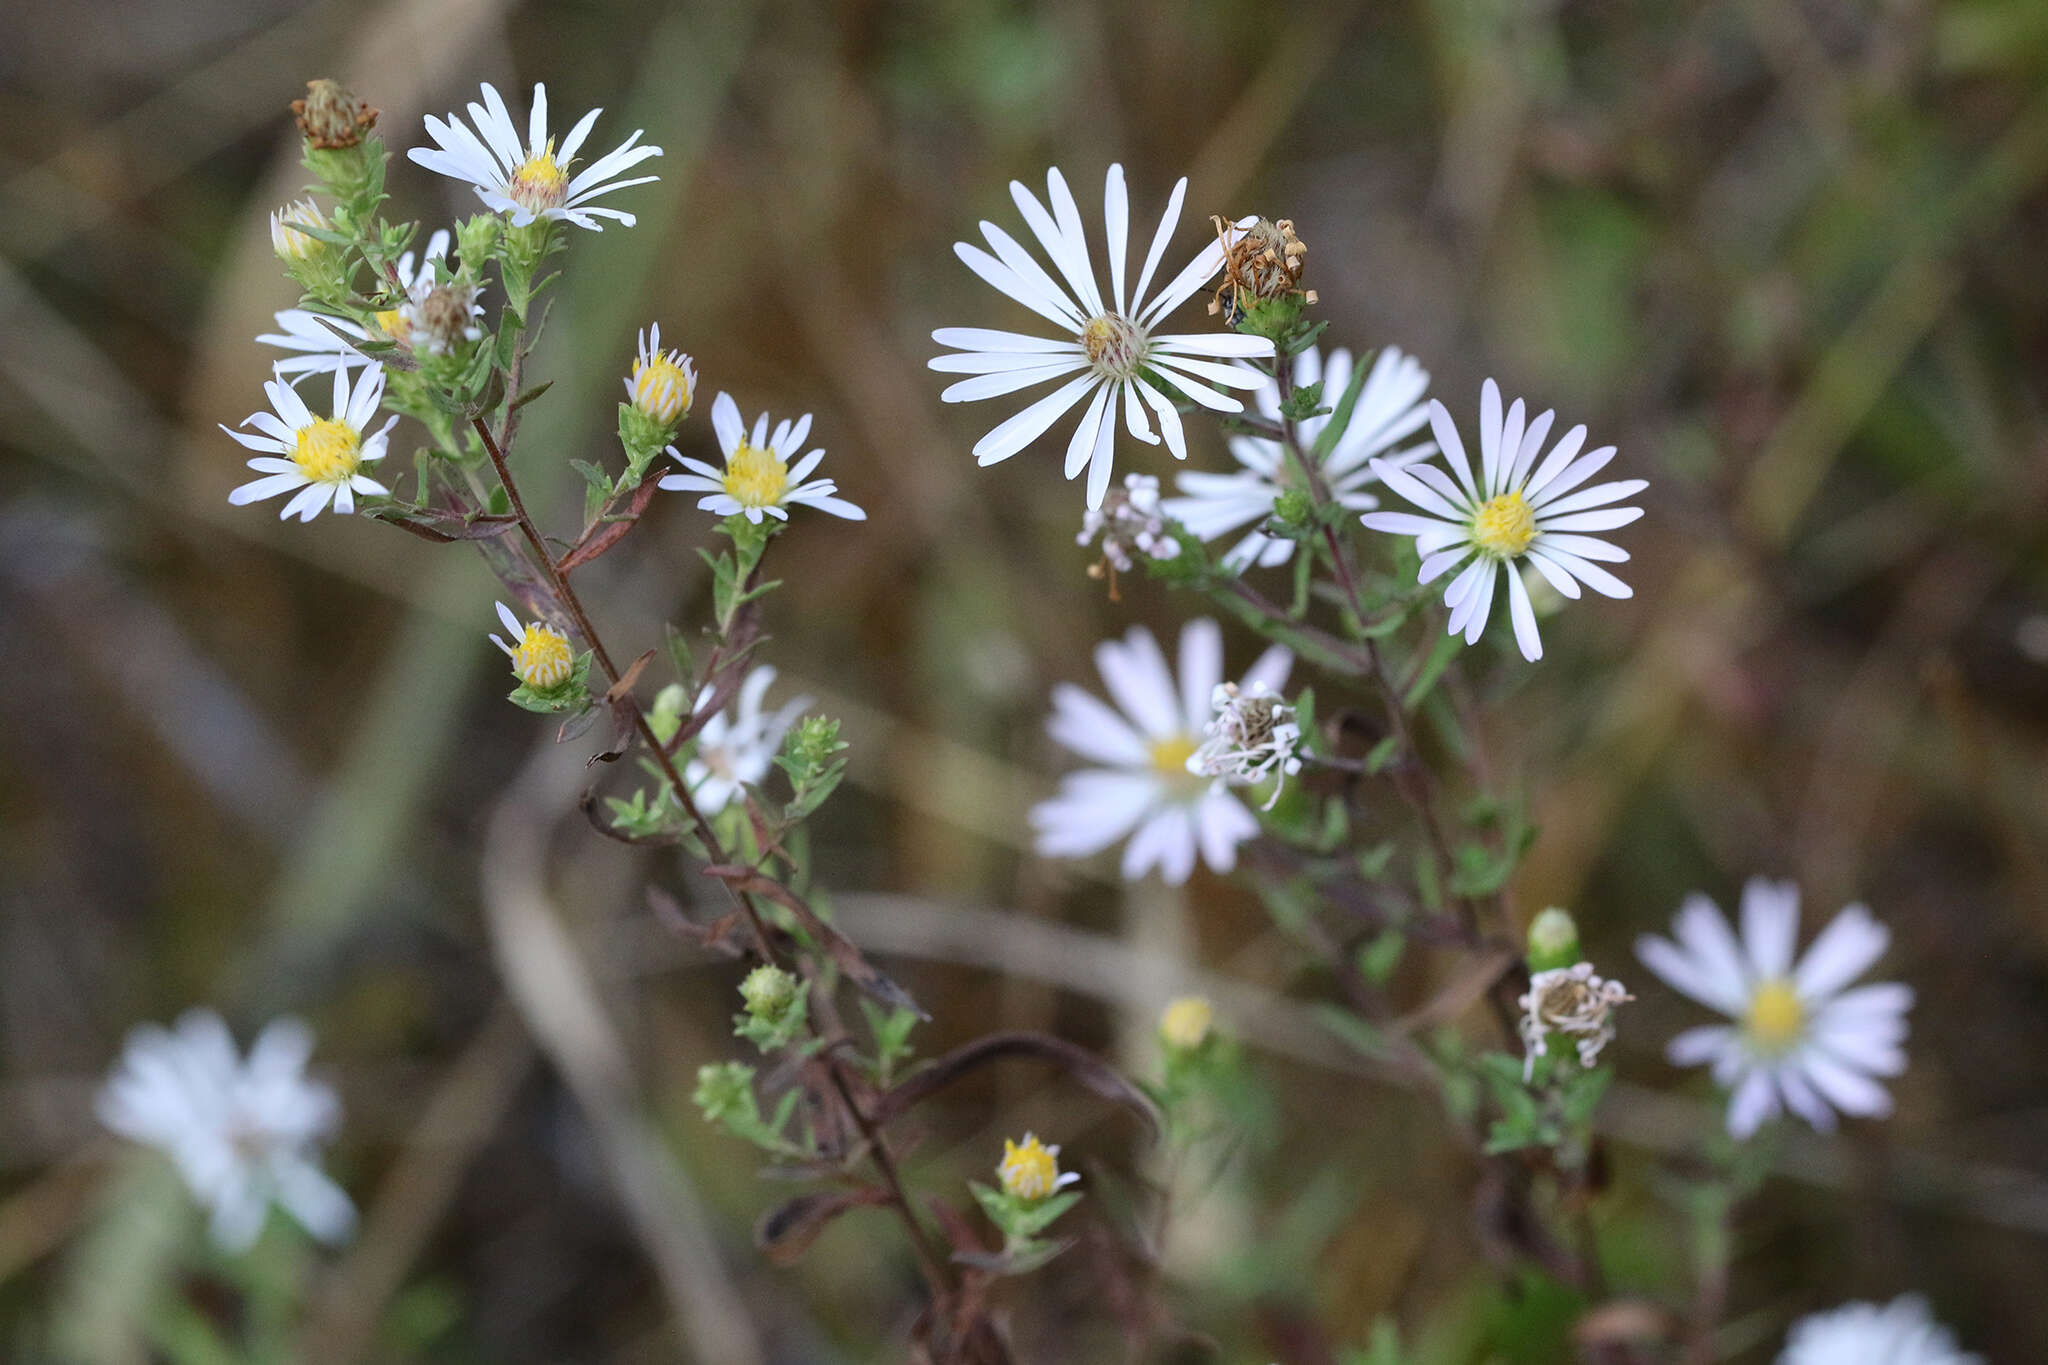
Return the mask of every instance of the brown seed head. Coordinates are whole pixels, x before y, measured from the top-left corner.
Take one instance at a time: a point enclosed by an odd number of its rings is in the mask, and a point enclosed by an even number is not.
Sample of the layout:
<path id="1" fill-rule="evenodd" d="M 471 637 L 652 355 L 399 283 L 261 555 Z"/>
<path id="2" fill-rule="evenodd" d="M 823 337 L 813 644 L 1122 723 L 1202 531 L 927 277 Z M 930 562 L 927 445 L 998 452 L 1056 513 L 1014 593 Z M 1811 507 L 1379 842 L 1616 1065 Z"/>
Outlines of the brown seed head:
<path id="1" fill-rule="evenodd" d="M 308 81 L 308 96 L 291 102 L 290 107 L 301 132 L 312 147 L 323 150 L 338 150 L 357 146 L 366 132 L 375 124 L 380 111 L 365 104 L 339 83 L 325 78 Z"/>
<path id="2" fill-rule="evenodd" d="M 440 284 L 431 289 L 419 305 L 419 321 L 440 350 L 451 348 L 463 340 L 471 322 L 472 291 L 453 284 Z"/>
<path id="3" fill-rule="evenodd" d="M 1222 279 L 1208 310 L 1212 315 L 1223 310 L 1227 294 L 1232 315 L 1240 315 L 1251 303 L 1289 296 L 1301 295 L 1308 304 L 1316 302 L 1316 292 L 1300 288 L 1307 247 L 1298 237 L 1291 219 L 1269 220 L 1262 217 L 1233 238 L 1233 231 L 1222 217 L 1211 216 L 1226 251 Z"/>

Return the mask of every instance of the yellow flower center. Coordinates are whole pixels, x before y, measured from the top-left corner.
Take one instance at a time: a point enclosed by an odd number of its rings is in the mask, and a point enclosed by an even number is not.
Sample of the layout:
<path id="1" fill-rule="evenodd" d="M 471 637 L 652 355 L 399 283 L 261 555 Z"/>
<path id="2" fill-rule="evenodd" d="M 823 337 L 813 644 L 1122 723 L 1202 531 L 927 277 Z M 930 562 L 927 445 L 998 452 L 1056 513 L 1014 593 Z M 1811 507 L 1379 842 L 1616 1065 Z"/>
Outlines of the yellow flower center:
<path id="1" fill-rule="evenodd" d="M 1013 1197 L 1025 1200 L 1042 1199 L 1056 1190 L 1059 1177 L 1056 1148 L 1050 1148 L 1043 1144 L 1032 1134 L 1027 1134 L 1022 1145 L 1006 1140 L 1004 1155 L 998 1167 L 998 1174 L 1004 1191 Z"/>
<path id="2" fill-rule="evenodd" d="M 689 378 L 668 354 L 660 354 L 649 360 L 636 361 L 633 374 L 632 404 L 640 413 L 663 425 L 673 424 L 688 410 L 691 400 Z"/>
<path id="3" fill-rule="evenodd" d="M 284 260 L 305 260 L 327 250 L 329 244 L 300 229 L 306 228 L 331 229 L 332 223 L 311 199 L 303 199 L 272 213 L 271 234 L 275 253 Z"/>
<path id="4" fill-rule="evenodd" d="M 1185 780 L 1191 777 L 1186 765 L 1197 749 L 1195 741 L 1187 735 L 1175 735 L 1152 741 L 1150 745 L 1150 760 L 1155 770 L 1160 776 Z"/>
<path id="5" fill-rule="evenodd" d="M 1473 542 L 1484 551 L 1503 558 L 1513 558 L 1525 551 L 1537 532 L 1533 512 L 1519 490 L 1490 499 L 1480 505 L 1474 518 L 1471 533 Z"/>
<path id="6" fill-rule="evenodd" d="M 310 482 L 333 485 L 344 482 L 355 474 L 360 464 L 361 442 L 359 433 L 346 422 L 331 418 L 316 418 L 311 425 L 298 431 L 291 459 Z"/>
<path id="7" fill-rule="evenodd" d="M 379 329 L 395 340 L 403 342 L 407 340 L 411 328 L 403 309 L 378 310 L 374 315 L 374 322 Z"/>
<path id="8" fill-rule="evenodd" d="M 1136 376 L 1145 353 L 1145 335 L 1130 321 L 1116 314 L 1105 313 L 1089 320 L 1079 337 L 1090 362 L 1100 371 L 1114 378 L 1129 379 Z"/>
<path id="9" fill-rule="evenodd" d="M 761 508 L 778 505 L 787 487 L 788 465 L 771 449 L 760 449 L 743 439 L 737 449 L 728 457 L 723 481 L 726 492 L 744 507 Z"/>
<path id="10" fill-rule="evenodd" d="M 524 208 L 536 214 L 559 206 L 564 202 L 569 177 L 565 168 L 556 162 L 554 156 L 554 141 L 550 139 L 543 151 L 531 157 L 519 166 L 512 175 L 508 189 L 509 196 Z"/>
<path id="11" fill-rule="evenodd" d="M 1806 1013 L 1792 983 L 1781 978 L 1760 984 L 1752 994 L 1744 1023 L 1750 1038 L 1758 1049 L 1767 1053 L 1784 1052 L 1802 1036 Z"/>
<path id="12" fill-rule="evenodd" d="M 1159 1029 L 1162 1040 L 1171 1049 L 1186 1052 L 1199 1048 L 1208 1036 L 1213 1020 L 1213 1010 L 1209 1001 L 1203 997 L 1190 996 L 1175 999 L 1163 1010 Z"/>
<path id="13" fill-rule="evenodd" d="M 522 683 L 531 688 L 545 690 L 559 686 L 568 680 L 574 668 L 573 655 L 567 637 L 543 623 L 534 623 L 527 626 L 512 656 L 513 670 Z"/>

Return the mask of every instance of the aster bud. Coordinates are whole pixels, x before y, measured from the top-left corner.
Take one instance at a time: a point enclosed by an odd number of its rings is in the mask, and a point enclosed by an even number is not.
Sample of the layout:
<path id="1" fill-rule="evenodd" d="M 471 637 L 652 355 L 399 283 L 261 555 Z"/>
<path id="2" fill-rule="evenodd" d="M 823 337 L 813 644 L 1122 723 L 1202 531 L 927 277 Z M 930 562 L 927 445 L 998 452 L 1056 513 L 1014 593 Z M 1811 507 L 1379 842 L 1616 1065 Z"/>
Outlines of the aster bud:
<path id="1" fill-rule="evenodd" d="M 299 128 L 310 148 L 321 150 L 338 150 L 356 147 L 375 124 L 380 111 L 369 106 L 336 81 L 322 78 L 308 81 L 306 98 L 291 101 L 290 107 Z"/>
<path id="2" fill-rule="evenodd" d="M 647 715 L 650 727 L 663 745 L 667 745 L 675 736 L 689 707 L 688 693 L 681 684 L 671 683 L 658 692 Z"/>
<path id="3" fill-rule="evenodd" d="M 798 994 L 799 980 L 781 967 L 765 964 L 754 968 L 740 985 L 740 992 L 747 1011 L 753 1017 L 772 1020 L 785 1013 Z"/>
<path id="4" fill-rule="evenodd" d="M 1171 1052 L 1184 1055 L 1199 1050 L 1209 1038 L 1213 1024 L 1213 1008 L 1207 999 L 1199 996 L 1184 996 L 1171 1001 L 1162 1012 L 1159 1024 L 1159 1036 L 1164 1046 Z"/>
<path id="5" fill-rule="evenodd" d="M 1545 909 L 1532 920 L 1528 932 L 1528 966 L 1532 973 L 1568 967 L 1578 962 L 1581 957 L 1580 939 L 1574 919 L 1567 910 L 1554 906 Z"/>

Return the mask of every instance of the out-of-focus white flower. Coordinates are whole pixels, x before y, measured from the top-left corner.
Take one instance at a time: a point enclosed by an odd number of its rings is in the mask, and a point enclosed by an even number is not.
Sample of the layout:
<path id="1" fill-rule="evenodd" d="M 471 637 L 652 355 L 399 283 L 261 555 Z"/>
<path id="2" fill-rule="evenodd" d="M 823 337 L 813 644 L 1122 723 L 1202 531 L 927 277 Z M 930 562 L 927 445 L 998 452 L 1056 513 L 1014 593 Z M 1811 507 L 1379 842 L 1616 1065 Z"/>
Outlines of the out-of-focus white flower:
<path id="1" fill-rule="evenodd" d="M 713 403 L 712 424 L 725 461 L 723 469 L 680 454 L 672 445 L 667 451 L 691 473 L 666 475 L 659 482 L 664 490 L 703 492 L 696 506 L 722 516 L 741 515 L 758 525 L 765 515 L 787 521 L 789 506 L 806 505 L 846 519 L 865 520 L 862 508 L 836 496 L 836 482 L 828 478 L 803 482 L 825 457 L 823 448 L 812 449 L 792 466 L 790 462 L 807 438 L 812 424 L 811 414 L 778 423 L 770 434 L 768 413 L 760 414 L 750 434 L 745 428 L 734 399 L 720 391 Z"/>
<path id="2" fill-rule="evenodd" d="M 120 1059 L 97 1099 L 97 1115 L 111 1132 L 162 1151 L 174 1162 L 197 1201 L 209 1211 L 211 1236 L 227 1251 L 245 1250 L 258 1239 L 269 1204 L 275 1202 L 317 1239 L 337 1243 L 353 1231 L 356 1213 L 346 1194 L 319 1168 L 319 1145 L 337 1129 L 340 1112 L 334 1092 L 303 1074 L 313 1045 L 310 1030 L 295 1018 L 277 1018 L 261 1032 L 244 1060 L 222 1019 L 209 1010 L 186 1012 L 173 1031 L 151 1023 L 131 1030 Z"/>
<path id="3" fill-rule="evenodd" d="M 1254 528 L 1223 556 L 1221 563 L 1235 572 L 1252 565 L 1271 567 L 1288 561 L 1294 550 L 1293 540 L 1265 535 L 1256 525 L 1272 514 L 1277 496 L 1300 483 L 1300 475 L 1281 443 L 1264 437 L 1233 436 L 1227 446 L 1241 469 L 1227 474 L 1187 470 L 1175 476 L 1180 495 L 1166 500 L 1165 512 L 1205 542 L 1250 525 Z M 1421 429 L 1429 418 L 1424 398 L 1430 376 L 1413 357 L 1389 346 L 1378 353 L 1355 403 L 1350 420 L 1319 468 L 1334 497 L 1343 506 L 1362 512 L 1380 505 L 1368 488 L 1378 478 L 1368 463 Z M 1326 360 L 1312 346 L 1295 356 L 1293 381 L 1297 388 L 1323 382 L 1323 405 L 1334 409 L 1351 383 L 1354 361 L 1348 349 L 1335 349 Z M 1279 387 L 1269 376 L 1261 375 L 1263 386 L 1253 398 L 1258 411 L 1270 421 L 1280 421 Z M 1312 448 L 1334 415 L 1334 411 L 1298 422 L 1295 429 L 1304 448 Z M 1435 442 L 1425 441 L 1385 456 L 1389 463 L 1401 467 L 1435 452 Z"/>
<path id="4" fill-rule="evenodd" d="M 1058 281 L 1004 229 L 986 220 L 979 225 L 994 255 L 969 242 L 956 243 L 955 253 L 983 280 L 1054 325 L 1056 337 L 978 328 L 938 328 L 932 339 L 957 351 L 931 359 L 931 369 L 971 375 L 942 391 L 946 402 L 1002 397 L 1057 380 L 1061 385 L 992 429 L 972 448 L 979 465 L 996 463 L 1027 447 L 1076 405 L 1088 404 L 1066 447 L 1065 473 L 1071 479 L 1088 469 L 1087 506 L 1099 508 L 1109 487 L 1119 402 L 1124 426 L 1139 441 L 1157 445 L 1162 435 L 1176 459 L 1185 459 L 1186 447 L 1176 402 L 1183 398 L 1218 412 L 1241 412 L 1242 402 L 1217 389 L 1257 389 L 1264 377 L 1225 360 L 1273 355 L 1271 341 L 1235 333 L 1156 334 L 1151 330 L 1213 278 L 1223 265 L 1225 243 L 1213 240 L 1148 301 L 1147 292 L 1181 213 L 1187 181 L 1179 180 L 1149 246 L 1134 288 L 1127 290 L 1129 207 L 1122 167 L 1112 164 L 1106 175 L 1104 213 L 1111 288 L 1101 291 L 1077 205 L 1059 169 L 1047 171 L 1049 210 L 1021 181 L 1010 184 L 1013 200 L 1058 274 Z"/>
<path id="5" fill-rule="evenodd" d="M 1153 559 L 1172 559 L 1180 553 L 1180 543 L 1168 533 L 1161 511 L 1160 486 L 1155 477 L 1133 473 L 1125 476 L 1122 490 L 1110 492 L 1100 507 L 1084 511 L 1083 527 L 1075 542 L 1083 547 L 1100 538 L 1103 561 L 1120 574 L 1132 570 L 1134 553 Z M 1091 575 L 1099 576 L 1099 565 L 1090 569 Z"/>
<path id="6" fill-rule="evenodd" d="M 1298 752 L 1301 733 L 1294 708 L 1272 693 L 1263 681 L 1254 680 L 1242 689 L 1235 683 L 1222 683 L 1213 690 L 1210 704 L 1214 715 L 1205 727 L 1203 742 L 1187 760 L 1188 770 L 1195 775 L 1212 778 L 1228 786 L 1252 786 L 1278 775 L 1264 809 L 1270 810 L 1283 791 L 1284 777 L 1298 773 L 1302 765 Z"/>
<path id="7" fill-rule="evenodd" d="M 1800 898 L 1797 886 L 1753 877 L 1742 891 L 1740 940 L 1717 907 L 1702 894 L 1687 898 L 1674 920 L 1675 941 L 1646 934 L 1635 945 L 1641 961 L 1669 986 L 1737 1022 L 1690 1029 L 1671 1040 L 1666 1053 L 1675 1066 L 1711 1064 L 1716 1082 L 1732 1092 L 1727 1121 L 1730 1133 L 1744 1139 L 1784 1107 L 1820 1130 L 1833 1129 L 1836 1111 L 1855 1116 L 1882 1116 L 1891 1112 L 1891 1097 L 1877 1078 L 1901 1074 L 1912 988 L 1895 982 L 1843 989 L 1879 959 L 1891 937 L 1862 904 L 1848 906 L 1820 933 L 1795 965 Z"/>
<path id="8" fill-rule="evenodd" d="M 1156 866 L 1169 885 L 1186 881 L 1198 857 L 1219 872 L 1234 867 L 1237 845 L 1258 832 L 1257 820 L 1235 794 L 1187 769 L 1211 716 L 1210 702 L 1223 676 L 1222 633 L 1212 619 L 1189 621 L 1180 636 L 1178 684 L 1151 632 L 1134 626 L 1121 642 L 1105 641 L 1095 648 L 1096 663 L 1117 710 L 1072 684 L 1057 685 L 1047 729 L 1054 741 L 1101 765 L 1066 775 L 1056 796 L 1034 807 L 1030 816 L 1041 855 L 1071 858 L 1090 856 L 1129 835 L 1122 857 L 1122 876 L 1134 881 Z M 1276 692 L 1285 685 L 1293 657 L 1283 646 L 1272 646 L 1244 676 L 1241 686 Z"/>
<path id="9" fill-rule="evenodd" d="M 1950 1331 L 1933 1320 L 1927 1302 L 1918 1295 L 1904 1295 L 1885 1305 L 1857 1301 L 1827 1312 L 1810 1315 L 1795 1323 L 1776 1365 L 1984 1365 L 1982 1356 L 1962 1352 Z"/>
<path id="10" fill-rule="evenodd" d="M 1613 1010 L 1633 999 L 1620 982 L 1599 977 L 1590 962 L 1581 962 L 1569 967 L 1542 971 L 1531 976 L 1529 990 L 1517 1000 L 1524 1013 L 1519 1026 L 1525 1045 L 1525 1080 L 1532 1076 L 1536 1058 L 1547 1054 L 1548 1034 L 1554 1031 L 1565 1035 L 1576 1047 L 1581 1066 L 1593 1067 L 1603 1047 L 1614 1038 Z"/>
<path id="11" fill-rule="evenodd" d="M 410 148 L 408 158 L 427 169 L 469 184 L 489 209 L 509 215 L 513 226 L 525 226 L 539 219 L 561 219 L 591 230 L 602 230 L 598 218 L 609 218 L 631 227 L 636 219 L 627 211 L 591 205 L 594 199 L 626 187 L 651 182 L 658 177 L 617 178 L 622 172 L 663 151 L 657 146 L 639 144 L 643 129 L 572 177 L 569 170 L 602 109 L 592 109 L 577 122 L 558 148 L 549 132 L 545 85 L 536 84 L 525 140 L 503 100 L 491 84 L 481 85 L 483 103 L 471 102 L 467 107 L 474 131 L 453 112 L 444 120 L 428 114 L 424 126 L 437 146 Z"/>
<path id="12" fill-rule="evenodd" d="M 353 512 L 355 495 L 388 495 L 388 488 L 360 472 L 363 466 L 384 458 L 394 415 L 373 433 L 367 429 L 384 396 L 384 370 L 380 364 L 369 363 L 351 388 L 346 369 L 335 369 L 330 417 L 316 417 L 279 370 L 264 386 L 274 410 L 254 413 L 240 425 L 256 427 L 262 435 L 251 435 L 221 425 L 221 429 L 245 448 L 266 453 L 248 461 L 248 467 L 265 476 L 233 489 L 228 500 L 237 507 L 298 489 L 280 512 L 281 519 L 297 515 L 308 523 L 330 504 L 338 514 Z"/>
<path id="13" fill-rule="evenodd" d="M 1483 385 L 1480 424 L 1482 474 L 1476 483 L 1465 449 L 1447 410 L 1440 401 L 1430 401 L 1431 427 L 1457 481 L 1433 464 L 1371 460 L 1371 467 L 1385 485 L 1421 511 L 1367 513 L 1362 519 L 1367 528 L 1414 537 L 1421 564 L 1417 582 L 1425 584 L 1470 560 L 1445 591 L 1449 634 L 1463 633 L 1468 644 L 1478 641 L 1489 617 L 1497 578 L 1506 577 L 1513 629 L 1522 654 L 1532 662 L 1543 657 L 1536 616 L 1516 564 L 1524 559 L 1567 598 L 1580 597 L 1580 582 L 1615 599 L 1632 596 L 1630 587 L 1592 561 L 1623 562 L 1630 556 L 1614 544 L 1586 533 L 1616 529 L 1641 517 L 1642 508 L 1610 506 L 1648 486 L 1645 480 L 1611 481 L 1573 492 L 1614 458 L 1612 445 L 1579 455 L 1587 434 L 1585 426 L 1574 427 L 1537 463 L 1556 414 L 1549 410 L 1529 421 L 1521 398 L 1503 413 L 1499 387 L 1490 379 Z"/>
<path id="14" fill-rule="evenodd" d="M 683 775 L 700 810 L 708 816 L 724 808 L 745 786 L 760 782 L 768 775 L 785 734 L 813 702 L 807 695 L 794 698 L 772 713 L 763 709 L 762 702 L 776 675 L 776 668 L 765 665 L 753 669 L 745 679 L 730 710 L 713 715 L 697 734 L 694 753 Z M 696 706 L 707 706 L 712 697 L 708 688 L 699 693 Z"/>
<path id="15" fill-rule="evenodd" d="M 425 326 L 425 304 L 438 282 L 434 262 L 445 260 L 451 237 L 445 229 L 433 232 L 421 257 L 409 250 L 401 255 L 394 268 L 404 303 L 376 314 L 377 332 L 347 319 L 295 308 L 273 314 L 280 332 L 257 335 L 256 341 L 294 353 L 275 363 L 276 373 L 292 375 L 294 384 L 308 374 L 323 373 L 369 361 L 356 344 L 385 337 L 411 345 L 416 329 L 427 348 L 439 354 L 446 342 L 436 342 L 435 329 Z M 463 334 L 472 341 L 481 337 L 481 329 L 470 323 L 461 323 Z M 469 317 L 480 316 L 483 308 L 468 299 Z"/>
<path id="16" fill-rule="evenodd" d="M 1034 1202 L 1080 1180 L 1079 1173 L 1059 1171 L 1057 1159 L 1060 1149 L 1058 1145 L 1044 1144 L 1028 1131 L 1021 1144 L 1005 1139 L 1005 1152 L 997 1170 L 1003 1192 L 1016 1199 Z"/>
<path id="17" fill-rule="evenodd" d="M 671 427 L 690 411 L 695 390 L 696 376 L 692 358 L 679 350 L 662 350 L 658 321 L 640 333 L 636 358 L 630 378 L 624 380 L 629 404 L 644 416 L 663 426 Z"/>

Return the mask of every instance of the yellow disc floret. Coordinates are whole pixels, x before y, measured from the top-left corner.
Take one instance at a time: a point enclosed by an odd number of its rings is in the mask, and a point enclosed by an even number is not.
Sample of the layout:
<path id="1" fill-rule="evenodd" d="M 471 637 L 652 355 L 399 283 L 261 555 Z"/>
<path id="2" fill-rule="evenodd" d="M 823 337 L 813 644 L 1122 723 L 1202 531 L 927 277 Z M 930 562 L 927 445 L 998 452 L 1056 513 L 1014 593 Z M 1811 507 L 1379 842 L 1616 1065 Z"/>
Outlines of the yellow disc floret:
<path id="1" fill-rule="evenodd" d="M 517 168 L 510 179 L 507 192 L 514 201 L 535 215 L 560 206 L 564 202 L 569 177 L 565 168 L 557 163 L 554 156 L 554 140 L 550 139 L 543 150 L 528 159 Z"/>
<path id="2" fill-rule="evenodd" d="M 643 415 L 664 426 L 674 425 L 690 408 L 693 397 L 690 378 L 671 353 L 660 353 L 636 361 L 632 378 L 632 406 Z"/>
<path id="3" fill-rule="evenodd" d="M 1517 490 L 1488 500 L 1480 505 L 1472 523 L 1472 540 L 1482 550 L 1502 558 L 1513 558 L 1526 550 L 1537 532 L 1533 512 L 1521 492 Z"/>
<path id="4" fill-rule="evenodd" d="M 573 654 L 566 636 L 543 623 L 533 623 L 526 627 L 519 642 L 512 652 L 513 671 L 523 684 L 537 690 L 548 690 L 559 686 L 568 680 L 574 668 Z"/>
<path id="5" fill-rule="evenodd" d="M 1766 1053 L 1783 1053 L 1800 1039 L 1804 1031 L 1805 1009 L 1792 983 L 1782 978 L 1763 982 L 1753 990 L 1744 1023 L 1750 1040 L 1757 1049 Z"/>
<path id="6" fill-rule="evenodd" d="M 1004 1155 L 997 1169 L 1004 1192 L 1014 1198 L 1030 1201 L 1044 1198 L 1054 1192 L 1061 1182 L 1057 1161 L 1058 1147 L 1042 1144 L 1032 1133 L 1027 1133 L 1022 1145 L 1006 1139 Z"/>
<path id="7" fill-rule="evenodd" d="M 1185 779 L 1191 776 L 1186 765 L 1198 748 L 1193 738 L 1183 733 L 1153 740 L 1149 747 L 1149 758 L 1154 769 L 1161 777 Z"/>
<path id="8" fill-rule="evenodd" d="M 1185 996 L 1171 1001 L 1162 1013 L 1159 1026 L 1160 1037 L 1168 1048 L 1180 1052 L 1191 1052 L 1201 1047 L 1208 1037 L 1213 1021 L 1213 1010 L 1209 1000 L 1198 996 Z"/>
<path id="9" fill-rule="evenodd" d="M 1145 354 L 1145 335 L 1136 325 L 1118 314 L 1104 313 L 1088 321 L 1079 336 L 1087 357 L 1096 369 L 1114 378 L 1131 379 L 1138 373 Z"/>
<path id="10" fill-rule="evenodd" d="M 773 449 L 763 449 L 743 440 L 727 459 L 723 482 L 725 491 L 745 508 L 760 508 L 778 506 L 788 484 L 788 465 Z"/>
<path id="11" fill-rule="evenodd" d="M 360 433 L 345 421 L 332 418 L 316 418 L 309 426 L 299 429 L 290 457 L 299 470 L 311 483 L 334 485 L 345 482 L 355 475 L 360 465 L 361 445 Z"/>

